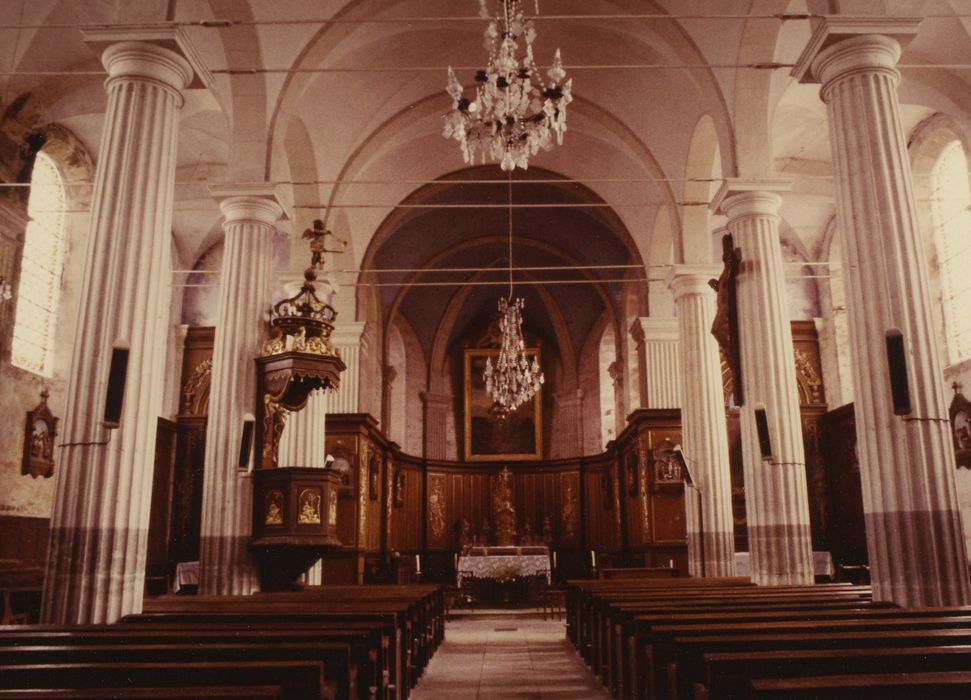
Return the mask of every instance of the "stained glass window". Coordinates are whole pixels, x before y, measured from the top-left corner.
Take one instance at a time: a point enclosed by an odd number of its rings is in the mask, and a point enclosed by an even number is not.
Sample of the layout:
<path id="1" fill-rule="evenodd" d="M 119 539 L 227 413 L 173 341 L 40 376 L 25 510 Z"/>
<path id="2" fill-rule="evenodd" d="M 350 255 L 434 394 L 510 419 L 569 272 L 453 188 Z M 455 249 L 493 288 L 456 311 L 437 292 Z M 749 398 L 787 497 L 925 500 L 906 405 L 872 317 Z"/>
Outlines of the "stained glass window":
<path id="1" fill-rule="evenodd" d="M 63 180 L 53 160 L 44 154 L 39 152 L 34 165 L 28 207 L 29 222 L 26 229 L 17 299 L 16 315 L 12 343 L 11 361 L 15 365 L 36 373 L 50 376 L 52 372 L 52 358 L 65 245 L 64 231 L 65 190 Z"/>

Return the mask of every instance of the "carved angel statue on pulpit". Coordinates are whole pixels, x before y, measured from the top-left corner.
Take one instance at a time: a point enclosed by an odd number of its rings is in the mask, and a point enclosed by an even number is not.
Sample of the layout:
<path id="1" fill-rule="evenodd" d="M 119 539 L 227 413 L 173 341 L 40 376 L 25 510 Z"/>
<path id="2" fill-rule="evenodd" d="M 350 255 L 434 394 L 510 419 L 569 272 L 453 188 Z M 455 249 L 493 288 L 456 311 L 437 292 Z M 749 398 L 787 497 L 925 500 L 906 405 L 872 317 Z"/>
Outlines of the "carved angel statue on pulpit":
<path id="1" fill-rule="evenodd" d="M 313 227 L 305 230 L 303 233 L 302 238 L 310 241 L 310 247 L 312 254 L 311 267 L 314 269 L 320 269 L 324 265 L 324 253 L 341 253 L 345 252 L 347 245 L 347 241 L 339 238 L 329 230 L 324 229 L 322 220 L 318 219 L 313 221 Z M 327 249 L 325 241 L 328 236 L 333 237 L 336 242 L 341 245 L 339 249 Z"/>

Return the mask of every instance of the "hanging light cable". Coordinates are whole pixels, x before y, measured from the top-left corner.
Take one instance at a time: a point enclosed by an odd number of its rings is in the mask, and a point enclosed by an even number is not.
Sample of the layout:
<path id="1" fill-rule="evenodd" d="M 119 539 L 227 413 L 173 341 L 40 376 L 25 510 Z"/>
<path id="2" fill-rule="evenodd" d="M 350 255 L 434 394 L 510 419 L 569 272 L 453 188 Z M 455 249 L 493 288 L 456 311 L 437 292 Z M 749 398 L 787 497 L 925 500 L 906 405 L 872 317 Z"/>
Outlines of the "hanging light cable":
<path id="1" fill-rule="evenodd" d="M 493 401 L 493 411 L 500 420 L 506 417 L 527 401 L 531 400 L 545 380 L 536 355 L 530 364 L 522 331 L 524 300 L 513 296 L 513 234 L 512 179 L 510 171 L 508 178 L 508 297 L 500 298 L 498 304 L 500 338 L 500 351 L 493 366 L 491 357 L 487 359 L 483 377 L 487 393 Z"/>

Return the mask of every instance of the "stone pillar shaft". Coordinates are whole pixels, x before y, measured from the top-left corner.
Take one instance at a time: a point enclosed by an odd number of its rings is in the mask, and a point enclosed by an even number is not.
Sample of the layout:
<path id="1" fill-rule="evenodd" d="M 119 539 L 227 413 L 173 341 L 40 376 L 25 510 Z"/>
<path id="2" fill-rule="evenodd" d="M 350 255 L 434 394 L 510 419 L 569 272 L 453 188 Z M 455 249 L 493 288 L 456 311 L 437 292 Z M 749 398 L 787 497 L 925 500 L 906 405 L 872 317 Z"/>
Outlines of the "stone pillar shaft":
<path id="1" fill-rule="evenodd" d="M 734 528 L 724 392 L 718 345 L 711 331 L 715 310 L 715 294 L 708 281 L 719 276 L 719 268 L 681 265 L 673 268 L 667 280 L 674 294 L 678 314 L 681 364 L 682 429 L 683 451 L 697 489 L 686 489 L 685 498 L 688 517 L 689 571 L 692 576 L 702 576 L 702 548 L 705 576 L 735 576 Z M 702 530 L 698 531 L 700 505 Z"/>
<path id="2" fill-rule="evenodd" d="M 632 325 L 630 332 L 636 343 L 638 371 L 641 397 L 640 406 L 646 408 L 678 408 L 681 404 L 681 350 L 679 346 L 678 334 L 679 324 L 677 318 L 653 317 L 637 318 Z"/>
<path id="3" fill-rule="evenodd" d="M 742 436 L 749 542 L 753 579 L 759 584 L 806 584 L 814 581 L 804 451 L 793 357 L 794 352 L 787 308 L 777 213 L 782 200 L 777 191 L 788 187 L 782 183 L 730 180 L 724 183 L 713 205 L 726 213 L 735 246 L 742 251 L 737 283 L 737 301 L 742 381 L 745 402 L 740 415 Z M 765 407 L 772 456 L 762 458 L 755 420 L 755 407 Z"/>
<path id="4" fill-rule="evenodd" d="M 363 322 L 338 322 L 331 336 L 332 345 L 339 351 L 346 368 L 341 375 L 339 391 L 328 391 L 325 395 L 325 413 L 356 413 L 360 411 L 360 379 L 362 346 L 365 342 Z"/>
<path id="5" fill-rule="evenodd" d="M 870 29 L 838 19 L 821 24 L 799 62 L 804 67 L 811 62 L 811 78 L 822 83 L 821 95 L 827 105 L 834 158 L 838 217 L 847 294 L 858 447 L 870 565 L 875 598 L 909 607 L 971 604 L 971 592 L 954 478 L 955 462 L 922 243 L 918 223 L 906 140 L 901 123 L 896 87 L 900 76 L 895 67 L 901 51 L 898 40 L 881 32 L 886 29 L 906 40 L 916 31 L 917 22 L 896 19 L 896 27 L 883 23 Z M 900 329 L 904 339 L 912 413 L 905 416 L 894 415 L 884 334 L 891 328 Z"/>
<path id="6" fill-rule="evenodd" d="M 280 438 L 278 467 L 323 467 L 326 456 L 325 443 L 327 392 L 332 390 L 317 390 L 310 395 L 306 405 L 302 410 L 289 415 Z"/>
<path id="7" fill-rule="evenodd" d="M 248 594 L 258 589 L 258 572 L 248 549 L 252 514 L 252 485 L 248 470 L 237 465 L 244 413 L 256 414 L 256 371 L 254 361 L 265 338 L 265 317 L 271 301 L 269 292 L 275 224 L 283 212 L 268 185 L 240 185 L 214 189 L 225 218 L 223 227 L 225 236 L 218 319 L 215 336 L 207 432 L 200 546 L 200 593 L 217 595 Z"/>
<path id="8" fill-rule="evenodd" d="M 179 112 L 183 102 L 181 91 L 188 86 L 194 74 L 191 64 L 177 52 L 154 44 L 128 40 L 108 45 L 101 57 L 109 75 L 106 85 L 108 96 L 102 145 L 92 199 L 91 222 L 67 402 L 51 524 L 49 552 L 41 617 L 47 623 L 106 623 L 142 608 L 157 421 L 162 408 L 171 300 L 170 242 Z M 101 426 L 113 345 L 129 347 L 125 396 L 119 429 L 109 432 Z"/>

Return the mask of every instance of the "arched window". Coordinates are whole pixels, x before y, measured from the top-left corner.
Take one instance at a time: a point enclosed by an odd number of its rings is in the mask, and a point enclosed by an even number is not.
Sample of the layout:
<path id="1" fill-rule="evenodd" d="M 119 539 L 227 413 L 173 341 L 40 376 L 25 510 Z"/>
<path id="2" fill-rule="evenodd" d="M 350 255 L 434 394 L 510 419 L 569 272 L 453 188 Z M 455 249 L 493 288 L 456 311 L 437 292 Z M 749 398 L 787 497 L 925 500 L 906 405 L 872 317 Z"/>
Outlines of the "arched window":
<path id="1" fill-rule="evenodd" d="M 53 160 L 42 152 L 37 155 L 33 169 L 28 207 L 29 222 L 26 229 L 17 299 L 17 307 L 12 342 L 11 360 L 14 365 L 49 377 L 52 373 L 52 358 L 65 245 L 64 225 L 65 191 L 63 179 Z"/>
<path id="2" fill-rule="evenodd" d="M 953 141 L 943 150 L 933 170 L 931 182 L 935 234 L 940 263 L 945 331 L 950 363 L 954 364 L 971 356 L 971 277 L 968 273 L 971 268 L 971 185 L 969 185 L 968 160 L 960 141 Z"/>

